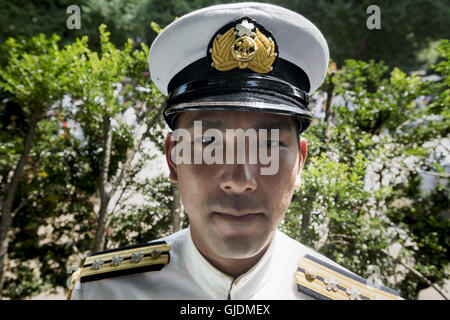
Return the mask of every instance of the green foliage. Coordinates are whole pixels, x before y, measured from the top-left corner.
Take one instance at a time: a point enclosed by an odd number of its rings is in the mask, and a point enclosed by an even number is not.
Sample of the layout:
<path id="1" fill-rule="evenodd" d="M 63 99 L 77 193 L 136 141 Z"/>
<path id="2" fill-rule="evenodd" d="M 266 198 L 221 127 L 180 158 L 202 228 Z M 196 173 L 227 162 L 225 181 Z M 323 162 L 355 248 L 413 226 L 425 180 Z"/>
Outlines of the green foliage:
<path id="1" fill-rule="evenodd" d="M 60 51 L 57 42 L 61 39 L 55 35 L 48 39 L 42 34 L 27 41 L 10 38 L 2 45 L 2 52 L 7 54 L 8 63 L 4 68 L 0 69 L 0 84 L 3 88 L 3 90 L 14 95 L 15 101 L 26 108 L 28 113 L 41 112 L 47 107 L 53 103 L 61 99 L 63 93 L 67 88 L 68 82 L 66 76 L 71 57 L 66 55 L 64 51 Z"/>
<path id="2" fill-rule="evenodd" d="M 51 0 L 31 1 L 27 0 L 7 1 L 3 0 L 1 3 L 0 19 L 2 26 L 0 33 L 0 42 L 4 42 L 10 37 L 16 37 L 20 36 L 31 37 L 41 33 L 45 34 L 49 36 L 54 33 L 58 34 L 65 41 L 66 39 L 72 41 L 75 37 L 84 34 L 79 30 L 70 30 L 66 28 L 66 20 L 68 16 L 66 12 L 68 6 L 75 4 L 82 6 L 90 1 L 80 0 L 75 3 L 70 0 L 59 0 L 55 1 Z"/>
<path id="3" fill-rule="evenodd" d="M 285 0 L 277 2 L 303 15 L 312 21 L 322 32 L 327 40 L 333 59 L 343 66 L 345 59 L 354 59 L 367 61 L 373 59 L 378 61 L 383 60 L 391 67 L 398 67 L 406 71 L 417 70 L 430 64 L 430 61 L 426 61 L 427 55 L 421 53 L 433 45 L 432 40 L 448 39 L 450 27 L 448 16 L 450 9 L 446 0 L 419 0 L 397 1 L 383 0 L 375 2 L 369 0 L 359 1 L 344 1 L 322 0 L 314 1 Z M 381 29 L 368 30 L 366 24 L 369 15 L 365 10 L 371 5 L 377 5 L 380 9 Z"/>
<path id="4" fill-rule="evenodd" d="M 448 118 L 449 56 L 450 49 L 448 41 L 443 41 L 440 48 L 443 59 L 434 69 L 443 77 L 441 82 L 422 81 L 417 75 L 408 76 L 396 67 L 391 71 L 382 63 L 347 60 L 341 69 L 327 77 L 324 87 L 334 83 L 334 94 L 343 97 L 344 105 L 334 105 L 332 109 L 335 124 L 326 129 L 326 123 L 320 122 L 311 128 L 306 136 L 311 151 L 303 174 L 304 184 L 296 193 L 286 216 L 283 227 L 289 234 L 333 259 L 363 277 L 373 277 L 373 265 L 380 269 L 379 278 L 384 284 L 399 290 L 404 298 L 411 299 L 417 298 L 418 292 L 429 285 L 411 272 L 408 268 L 413 268 L 432 282 L 441 284 L 448 276 L 448 249 L 450 245 L 450 221 L 443 215 L 448 212 L 449 194 L 449 180 L 443 176 L 437 180 L 437 187 L 423 188 L 424 172 L 445 173 L 444 169 L 439 164 L 445 160 L 445 152 L 438 152 L 438 148 L 444 148 L 449 128 Z"/>
<path id="5" fill-rule="evenodd" d="M 404 266 L 412 267 L 436 284 L 448 278 L 449 219 L 444 215 L 448 210 L 449 186 L 442 163 L 447 153 L 441 151 L 443 139 L 448 137 L 450 125 L 450 43 L 446 40 L 439 45 L 440 60 L 431 70 L 443 78 L 438 82 L 423 81 L 416 75 L 407 75 L 403 71 L 431 62 L 420 60 L 420 51 L 438 38 L 448 38 L 448 9 L 442 1 L 382 2 L 382 30 L 369 31 L 365 26 L 367 1 L 346 3 L 325 0 L 310 2 L 290 0 L 279 3 L 300 12 L 317 24 L 327 39 L 334 58 L 341 68 L 329 75 L 322 89 L 334 88 L 334 94 L 343 97 L 344 105 L 332 105 L 332 125 L 319 121 L 305 133 L 309 146 L 307 165 L 303 172 L 303 185 L 295 194 L 282 226 L 287 233 L 364 277 L 373 276 L 371 266 L 378 266 L 383 283 L 399 290 L 404 298 L 416 298 L 419 290 L 429 286 Z M 151 126 L 144 134 L 145 142 L 152 143 L 152 150 L 163 151 L 165 125 L 157 113 L 163 102 L 163 96 L 150 81 L 147 62 L 149 48 L 144 42 L 150 43 L 163 27 L 183 14 L 218 1 L 99 0 L 79 2 L 82 9 L 82 30 L 68 30 L 65 26 L 67 1 L 14 2 L 6 4 L 0 15 L 2 48 L 0 54 L 0 190 L 3 190 L 20 155 L 31 115 L 37 113 L 40 117 L 32 147 L 13 205 L 14 217 L 8 256 L 9 260 L 4 295 L 16 299 L 32 296 L 50 288 L 66 286 L 67 266 L 78 265 L 90 250 L 94 237 L 104 117 L 112 118 L 112 144 L 109 183 L 114 184 L 136 140 L 137 132 L 146 125 Z M 124 190 L 113 210 L 107 234 L 109 248 L 144 242 L 166 235 L 170 232 L 173 187 L 166 178 L 142 179 L 138 176 L 155 156 L 142 149 L 139 158 L 134 162 L 118 190 Z M 441 175 L 433 189 L 424 190 L 422 184 L 426 176 L 423 171 Z M 135 116 L 135 123 L 122 122 L 124 113 L 131 110 Z M 103 25 L 98 28 L 99 23 L 109 24 L 111 32 Z M 143 199 L 132 199 L 138 193 Z"/>
<path id="6" fill-rule="evenodd" d="M 302 14 L 318 26 L 327 40 L 334 59 L 340 64 L 349 58 L 367 61 L 371 59 L 386 61 L 389 67 L 399 67 L 403 70 L 416 70 L 433 63 L 436 56 L 432 54 L 436 41 L 448 38 L 450 28 L 448 16 L 450 8 L 445 0 L 412 0 L 395 1 L 385 0 L 374 3 L 370 0 L 360 1 L 338 1 L 328 0 L 310 1 L 288 0 L 272 0 L 267 2 L 280 5 Z M 110 1 L 102 0 L 80 1 L 76 3 L 81 9 L 81 30 L 70 30 L 66 28 L 67 7 L 73 3 L 67 0 L 49 1 L 21 1 L 6 2 L 0 14 L 0 41 L 4 41 L 11 36 L 31 36 L 41 32 L 48 35 L 55 33 L 60 35 L 65 43 L 70 43 L 77 37 L 86 35 L 91 39 L 90 48 L 101 49 L 95 41 L 98 36 L 98 25 L 103 23 L 109 26 L 113 36 L 112 41 L 115 45 L 122 45 L 129 37 L 136 42 L 151 43 L 156 36 L 155 32 L 147 27 L 152 20 L 164 27 L 178 17 L 197 9 L 224 2 L 216 0 L 116 0 Z M 369 16 L 365 10 L 372 4 L 379 5 L 381 12 L 381 30 L 367 30 L 366 23 Z M 227 3 L 240 1 L 234 0 Z"/>
<path id="7" fill-rule="evenodd" d="M 31 114 L 39 111 L 40 117 L 32 147 L 13 204 L 14 217 L 8 254 L 7 273 L 3 295 L 16 299 L 37 294 L 50 288 L 66 287 L 67 267 L 78 265 L 90 250 L 96 224 L 95 207 L 98 194 L 98 182 L 103 130 L 102 124 L 105 116 L 113 119 L 111 161 L 109 169 L 110 184 L 114 182 L 134 144 L 136 132 L 143 126 L 152 124 L 157 110 L 162 105 L 162 96 L 149 81 L 147 60 L 149 48 L 144 44 L 137 46 L 129 40 L 120 50 L 111 43 L 105 26 L 100 26 L 100 53 L 89 50 L 88 37 L 83 37 L 61 48 L 58 44 L 59 36 L 48 37 L 41 35 L 27 39 L 9 39 L 3 46 L 2 56 L 5 60 L 0 72 L 1 93 L 4 98 L 0 110 L 0 189 L 3 190 L 23 148 L 23 140 Z M 132 169 L 119 190 L 125 190 L 152 156 L 141 154 L 141 160 Z M 121 205 L 119 216 L 126 212 L 144 212 L 140 206 Z M 135 117 L 135 122 L 125 123 L 122 119 L 125 113 L 132 110 Z M 132 231 L 123 226 L 114 224 L 114 228 L 122 230 L 117 237 Z M 144 186 L 133 186 L 133 192 L 139 192 Z M 158 230 L 166 228 L 163 219 Z"/>
<path id="8" fill-rule="evenodd" d="M 165 176 L 159 176 L 151 180 L 147 179 L 140 183 L 138 188 L 144 197 L 140 202 L 144 204 L 134 205 L 130 206 L 130 211 L 114 217 L 112 224 L 113 227 L 111 241 L 118 247 L 142 243 L 157 239 L 170 233 L 172 205 L 173 201 L 173 185 Z"/>

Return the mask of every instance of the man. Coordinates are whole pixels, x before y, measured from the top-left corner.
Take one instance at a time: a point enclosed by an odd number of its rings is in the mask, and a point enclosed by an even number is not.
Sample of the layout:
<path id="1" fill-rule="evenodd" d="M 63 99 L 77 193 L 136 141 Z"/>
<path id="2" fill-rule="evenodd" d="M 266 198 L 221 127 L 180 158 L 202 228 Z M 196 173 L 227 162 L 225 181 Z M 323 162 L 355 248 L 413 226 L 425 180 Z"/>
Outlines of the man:
<path id="1" fill-rule="evenodd" d="M 294 190 L 301 186 L 301 173 L 307 155 L 307 142 L 299 136 L 309 125 L 312 117 L 308 107 L 308 95 L 320 86 L 326 74 L 329 54 L 325 39 L 317 28 L 301 15 L 274 5 L 255 3 L 239 3 L 210 7 L 190 13 L 173 22 L 156 38 L 150 50 L 149 63 L 152 80 L 162 93 L 168 96 L 164 117 L 173 132 L 166 137 L 165 151 L 171 182 L 179 184 L 182 201 L 189 220 L 189 228 L 157 241 L 141 245 L 91 254 L 73 280 L 73 298 L 80 299 L 397 299 L 395 292 L 385 287 L 372 288 L 362 279 L 325 257 L 306 247 L 277 230 L 290 203 Z"/>

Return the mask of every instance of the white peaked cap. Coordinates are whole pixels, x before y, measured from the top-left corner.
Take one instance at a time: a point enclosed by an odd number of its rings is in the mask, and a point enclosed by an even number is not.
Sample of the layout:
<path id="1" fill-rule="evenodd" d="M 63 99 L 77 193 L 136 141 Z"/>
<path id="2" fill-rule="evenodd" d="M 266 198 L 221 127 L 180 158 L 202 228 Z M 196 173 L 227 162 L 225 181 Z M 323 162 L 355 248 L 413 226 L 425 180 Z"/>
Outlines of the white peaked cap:
<path id="1" fill-rule="evenodd" d="M 210 6 L 190 13 L 174 21 L 161 32 L 154 41 L 151 47 L 149 57 L 149 67 L 152 81 L 164 95 L 168 95 L 168 84 L 176 74 L 192 63 L 206 56 L 209 43 L 219 29 L 233 21 L 244 17 L 248 17 L 256 21 L 272 33 L 278 45 L 278 57 L 287 61 L 301 68 L 307 75 L 310 85 L 309 93 L 314 92 L 322 83 L 326 75 L 329 58 L 329 51 L 325 38 L 316 26 L 300 14 L 279 6 L 264 3 L 248 2 Z"/>

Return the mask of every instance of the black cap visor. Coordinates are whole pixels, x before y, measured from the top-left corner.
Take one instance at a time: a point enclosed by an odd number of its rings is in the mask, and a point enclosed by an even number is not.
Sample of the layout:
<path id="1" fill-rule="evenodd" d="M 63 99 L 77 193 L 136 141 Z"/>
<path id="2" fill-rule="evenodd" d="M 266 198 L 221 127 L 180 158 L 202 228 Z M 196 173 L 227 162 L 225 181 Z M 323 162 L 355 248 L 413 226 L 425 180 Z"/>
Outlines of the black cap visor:
<path id="1" fill-rule="evenodd" d="M 251 92 L 236 93 L 205 97 L 196 99 L 186 102 L 182 102 L 168 106 L 164 112 L 164 117 L 170 128 L 174 130 L 176 126 L 176 119 L 179 114 L 188 111 L 203 111 L 207 110 L 226 111 L 232 110 L 239 111 L 246 111 L 268 113 L 284 115 L 296 117 L 299 121 L 300 125 L 300 133 L 304 131 L 310 124 L 312 117 L 312 113 L 306 108 L 300 108 L 298 104 L 295 104 L 282 98 L 264 94 Z"/>

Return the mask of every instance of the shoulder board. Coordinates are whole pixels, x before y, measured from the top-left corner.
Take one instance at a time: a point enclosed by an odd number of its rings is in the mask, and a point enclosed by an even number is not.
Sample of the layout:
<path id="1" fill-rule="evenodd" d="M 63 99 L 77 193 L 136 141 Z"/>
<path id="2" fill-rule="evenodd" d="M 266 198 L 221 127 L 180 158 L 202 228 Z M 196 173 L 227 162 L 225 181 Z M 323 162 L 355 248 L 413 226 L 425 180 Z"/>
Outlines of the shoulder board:
<path id="1" fill-rule="evenodd" d="M 108 250 L 89 254 L 82 267 L 77 270 L 71 277 L 71 284 L 68 292 L 67 299 L 70 300 L 73 291 L 79 279 L 81 283 L 119 276 L 150 271 L 160 271 L 170 260 L 170 251 L 171 247 L 164 241 L 155 241 L 149 243 Z"/>
<path id="2" fill-rule="evenodd" d="M 317 299 L 324 300 L 401 300 L 397 292 L 389 288 L 383 286 L 375 287 L 369 285 L 367 280 L 339 268 L 310 255 L 306 255 L 299 260 L 296 276 L 296 281 L 298 290 Z"/>
<path id="3" fill-rule="evenodd" d="M 165 265 L 169 263 L 170 257 L 170 251 L 171 247 L 164 241 L 154 242 L 98 252 L 90 254 L 86 259 L 82 267 L 83 271 L 80 275 L 80 280 L 82 283 L 95 280 L 136 273 L 151 271 L 160 271 Z"/>

